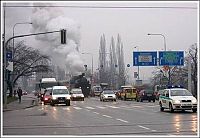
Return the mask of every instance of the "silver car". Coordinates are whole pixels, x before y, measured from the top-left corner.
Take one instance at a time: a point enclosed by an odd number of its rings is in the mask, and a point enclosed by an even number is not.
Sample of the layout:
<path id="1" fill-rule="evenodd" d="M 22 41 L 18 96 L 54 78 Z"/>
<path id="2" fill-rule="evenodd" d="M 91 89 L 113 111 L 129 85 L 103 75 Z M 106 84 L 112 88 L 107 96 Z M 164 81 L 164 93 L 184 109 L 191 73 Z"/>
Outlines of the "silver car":
<path id="1" fill-rule="evenodd" d="M 117 101 L 116 100 L 116 96 L 114 92 L 115 91 L 109 90 L 104 90 L 100 95 L 100 101 L 104 101 L 103 102 L 107 100 Z"/>

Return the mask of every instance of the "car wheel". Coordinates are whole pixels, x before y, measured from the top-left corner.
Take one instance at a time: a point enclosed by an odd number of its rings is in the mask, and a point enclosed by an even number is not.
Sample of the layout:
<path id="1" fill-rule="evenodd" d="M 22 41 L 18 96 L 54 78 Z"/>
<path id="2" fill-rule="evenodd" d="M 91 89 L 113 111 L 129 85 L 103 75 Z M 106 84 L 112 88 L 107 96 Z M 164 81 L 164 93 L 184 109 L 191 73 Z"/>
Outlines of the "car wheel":
<path id="1" fill-rule="evenodd" d="M 81 100 L 84 101 L 84 98 Z"/>
<path id="2" fill-rule="evenodd" d="M 67 101 L 66 104 L 68 106 L 70 106 L 70 101 Z"/>
<path id="3" fill-rule="evenodd" d="M 163 109 L 161 102 L 160 104 L 160 111 L 164 111 L 164 107 Z"/>
<path id="4" fill-rule="evenodd" d="M 155 102 L 155 99 L 153 99 L 153 102 Z"/>
<path id="5" fill-rule="evenodd" d="M 116 99 L 113 100 L 116 102 Z"/>
<path id="6" fill-rule="evenodd" d="M 192 109 L 192 110 L 195 114 L 197 111 L 197 109 Z"/>
<path id="7" fill-rule="evenodd" d="M 102 99 L 103 102 L 106 100 Z"/>
<path id="8" fill-rule="evenodd" d="M 54 106 L 55 105 L 52 101 L 51 104 L 51 106 Z"/>
<path id="9" fill-rule="evenodd" d="M 151 100 L 148 100 L 148 102 L 151 102 Z"/>
<path id="10" fill-rule="evenodd" d="M 143 102 L 142 98 L 140 98 L 140 102 Z"/>
<path id="11" fill-rule="evenodd" d="M 174 110 L 171 103 L 170 102 L 169 107 L 170 112 L 174 112 Z"/>

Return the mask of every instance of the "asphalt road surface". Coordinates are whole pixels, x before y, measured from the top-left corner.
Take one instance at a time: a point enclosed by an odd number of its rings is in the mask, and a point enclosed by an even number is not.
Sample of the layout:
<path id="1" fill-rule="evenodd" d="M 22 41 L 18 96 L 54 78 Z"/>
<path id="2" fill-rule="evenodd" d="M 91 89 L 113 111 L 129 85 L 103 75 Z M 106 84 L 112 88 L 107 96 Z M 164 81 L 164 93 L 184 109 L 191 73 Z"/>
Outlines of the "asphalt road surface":
<path id="1" fill-rule="evenodd" d="M 21 110 L 11 111 L 3 113 L 3 135 L 57 135 L 77 136 L 104 135 L 116 135 L 120 136 L 124 135 L 141 136 L 141 135 L 150 136 L 158 135 L 171 136 L 177 135 L 184 136 L 197 136 L 197 128 L 198 122 L 197 113 L 193 113 L 192 111 L 184 111 L 186 112 L 178 111 L 172 114 L 167 110 L 160 112 L 159 106 L 157 100 L 155 103 L 146 101 L 142 102 L 117 100 L 117 102 L 109 101 L 105 102 L 101 102 L 98 97 L 90 98 L 85 98 L 85 101 L 71 101 L 71 106 L 60 105 L 54 106 L 41 104 L 38 106 Z"/>

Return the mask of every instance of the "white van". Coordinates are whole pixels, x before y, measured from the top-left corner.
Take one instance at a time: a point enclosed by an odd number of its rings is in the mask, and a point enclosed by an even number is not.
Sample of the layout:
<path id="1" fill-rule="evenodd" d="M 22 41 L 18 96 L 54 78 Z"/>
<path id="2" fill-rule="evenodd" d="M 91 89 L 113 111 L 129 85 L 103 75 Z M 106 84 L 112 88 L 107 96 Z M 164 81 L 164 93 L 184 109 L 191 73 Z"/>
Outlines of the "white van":
<path id="1" fill-rule="evenodd" d="M 51 96 L 51 102 L 50 102 L 53 107 L 55 104 L 61 104 L 59 103 L 63 104 L 67 104 L 65 105 L 70 106 L 70 100 L 71 96 L 69 91 L 66 86 L 53 86 Z"/>

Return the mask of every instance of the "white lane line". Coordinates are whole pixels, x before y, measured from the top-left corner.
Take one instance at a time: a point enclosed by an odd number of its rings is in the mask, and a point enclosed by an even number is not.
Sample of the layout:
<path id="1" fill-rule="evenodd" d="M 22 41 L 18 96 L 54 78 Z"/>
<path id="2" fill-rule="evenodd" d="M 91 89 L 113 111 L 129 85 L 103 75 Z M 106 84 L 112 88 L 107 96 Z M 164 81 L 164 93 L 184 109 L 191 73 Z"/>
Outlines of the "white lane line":
<path id="1" fill-rule="evenodd" d="M 79 110 L 83 108 L 77 107 L 72 107 L 77 110 Z"/>
<path id="2" fill-rule="evenodd" d="M 150 130 L 154 132 L 158 130 Z"/>
<path id="3" fill-rule="evenodd" d="M 26 111 L 31 110 L 32 110 L 32 108 L 27 108 L 24 110 L 28 110 Z"/>
<path id="4" fill-rule="evenodd" d="M 120 107 L 112 106 L 107 105 L 107 107 L 114 108 L 115 109 Z"/>
<path id="5" fill-rule="evenodd" d="M 88 109 L 94 109 L 96 108 L 90 107 L 85 107 Z"/>
<path id="6" fill-rule="evenodd" d="M 67 108 L 63 108 L 63 110 L 70 110 L 70 108 L 68 106 Z"/>
<path id="7" fill-rule="evenodd" d="M 113 118 L 111 116 L 105 115 L 101 115 L 108 118 Z"/>
<path id="8" fill-rule="evenodd" d="M 149 129 L 151 128 L 143 127 L 145 126 L 137 125 L 140 127 L 144 129 L 150 130 Z"/>
<path id="9" fill-rule="evenodd" d="M 115 119 L 122 122 L 128 123 L 128 121 L 120 119 Z"/>
<path id="10" fill-rule="evenodd" d="M 106 107 L 99 106 L 95 106 L 98 108 L 105 109 Z"/>
<path id="11" fill-rule="evenodd" d="M 101 113 L 95 112 L 92 113 L 99 114 Z"/>
<path id="12" fill-rule="evenodd" d="M 86 111 L 91 111 L 87 109 L 86 109 Z"/>

